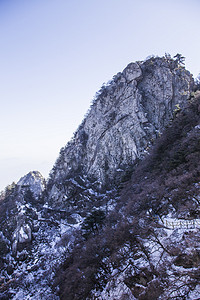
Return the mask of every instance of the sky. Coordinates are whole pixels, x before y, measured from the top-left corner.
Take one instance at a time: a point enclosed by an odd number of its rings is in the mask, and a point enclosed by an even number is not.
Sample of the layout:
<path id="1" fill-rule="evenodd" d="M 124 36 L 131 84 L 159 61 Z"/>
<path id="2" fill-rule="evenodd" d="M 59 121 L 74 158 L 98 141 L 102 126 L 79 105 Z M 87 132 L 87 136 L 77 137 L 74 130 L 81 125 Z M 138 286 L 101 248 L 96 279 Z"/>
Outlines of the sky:
<path id="1" fill-rule="evenodd" d="M 90 106 L 93 98 L 102 85 L 111 79 L 117 73 L 121 71 L 131 62 L 139 60 L 144 60 L 150 55 L 162 56 L 167 52 L 173 56 L 179 53 L 186 57 L 186 67 L 196 77 L 200 72 L 200 20 L 199 16 L 200 6 L 200 0 L 170 0 L 166 1 L 158 0 L 36 0 L 0 0 L 0 134 L 1 138 L 0 153 L 0 190 L 4 189 L 7 185 L 17 181 L 29 171 L 38 170 L 47 178 L 59 154 L 60 149 L 70 140 Z"/>

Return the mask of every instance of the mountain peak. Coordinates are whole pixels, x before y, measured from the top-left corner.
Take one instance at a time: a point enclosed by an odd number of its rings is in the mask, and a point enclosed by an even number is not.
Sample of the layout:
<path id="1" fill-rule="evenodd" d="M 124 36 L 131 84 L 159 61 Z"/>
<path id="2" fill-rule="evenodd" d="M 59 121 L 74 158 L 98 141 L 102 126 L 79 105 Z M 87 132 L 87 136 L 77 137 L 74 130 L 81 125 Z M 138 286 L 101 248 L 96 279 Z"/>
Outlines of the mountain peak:
<path id="1" fill-rule="evenodd" d="M 169 123 L 173 116 L 176 105 L 184 107 L 192 90 L 194 82 L 191 74 L 181 65 L 174 59 L 167 57 L 152 57 L 143 62 L 130 63 L 123 71 L 114 76 L 112 81 L 106 86 L 102 87 L 90 109 L 88 114 L 75 134 L 71 142 L 63 148 L 50 176 L 49 195 L 48 201 L 53 205 L 57 205 L 58 200 L 60 205 L 66 207 L 66 202 L 71 196 L 73 187 L 68 180 L 71 178 L 86 176 L 89 182 L 95 182 L 100 191 L 106 187 L 112 187 L 118 184 L 137 158 L 142 158 L 152 144 L 152 140 L 155 140 Z"/>
<path id="2" fill-rule="evenodd" d="M 36 198 L 38 198 L 41 194 L 43 191 L 45 187 L 45 180 L 41 173 L 38 171 L 30 171 L 29 173 L 22 177 L 20 179 L 17 183 L 18 186 L 23 187 L 29 187 L 29 188 Z"/>

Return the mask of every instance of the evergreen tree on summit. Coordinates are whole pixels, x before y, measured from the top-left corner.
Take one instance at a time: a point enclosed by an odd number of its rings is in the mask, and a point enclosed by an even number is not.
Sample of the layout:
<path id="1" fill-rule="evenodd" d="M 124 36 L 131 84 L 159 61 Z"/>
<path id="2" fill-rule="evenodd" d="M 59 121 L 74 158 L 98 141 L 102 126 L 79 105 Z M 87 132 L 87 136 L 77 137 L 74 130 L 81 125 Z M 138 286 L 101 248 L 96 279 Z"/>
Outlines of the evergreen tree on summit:
<path id="1" fill-rule="evenodd" d="M 183 56 L 181 55 L 183 54 L 177 53 L 174 57 L 174 58 L 178 65 L 185 65 L 185 57 Z"/>

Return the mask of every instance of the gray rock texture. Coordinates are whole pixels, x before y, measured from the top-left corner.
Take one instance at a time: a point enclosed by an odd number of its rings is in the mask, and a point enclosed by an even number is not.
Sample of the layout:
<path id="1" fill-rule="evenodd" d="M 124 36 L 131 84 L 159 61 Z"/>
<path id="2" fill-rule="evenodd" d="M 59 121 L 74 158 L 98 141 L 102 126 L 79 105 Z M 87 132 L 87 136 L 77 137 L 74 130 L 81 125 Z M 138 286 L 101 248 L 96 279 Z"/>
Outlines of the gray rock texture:
<path id="1" fill-rule="evenodd" d="M 31 171 L 20 179 L 17 184 L 13 184 L 7 187 L 5 194 L 5 198 L 1 203 L 0 210 L 1 214 L 0 223 L 1 231 L 6 238 L 10 245 L 12 245 L 12 254 L 16 256 L 18 249 L 22 250 L 27 244 L 31 243 L 32 239 L 32 233 L 34 229 L 34 220 L 38 218 L 36 214 L 37 208 L 40 204 L 39 198 L 41 195 L 45 187 L 45 180 L 41 173 L 37 171 Z M 34 205 L 34 208 L 31 206 Z"/>
<path id="2" fill-rule="evenodd" d="M 18 186 L 21 187 L 28 187 L 33 194 L 35 198 L 38 198 L 44 190 L 45 188 L 45 180 L 44 178 L 39 171 L 31 171 L 20 179 L 17 183 Z"/>
<path id="3" fill-rule="evenodd" d="M 31 242 L 32 238 L 32 230 L 30 224 L 23 222 L 25 223 L 20 222 L 23 224 L 18 224 L 18 225 L 13 235 L 12 251 L 14 255 L 16 255 L 18 248 L 18 247 L 20 244 L 23 245 L 25 243 Z"/>
<path id="4" fill-rule="evenodd" d="M 121 180 L 130 166 L 132 166 L 136 158 L 141 158 L 151 145 L 151 142 L 158 136 L 173 117 L 174 111 L 177 107 L 183 107 L 187 101 L 193 86 L 193 79 L 190 73 L 182 66 L 172 59 L 164 58 L 151 58 L 143 62 L 130 63 L 122 72 L 117 74 L 107 86 L 103 86 L 97 95 L 86 117 L 78 129 L 73 138 L 65 147 L 61 149 L 60 155 L 50 175 L 48 201 L 53 205 L 57 205 L 58 201 L 62 206 L 67 201 L 69 192 L 74 189 L 69 182 L 69 178 L 84 177 L 89 182 L 96 182 L 97 189 L 101 190 L 106 187 L 116 184 Z"/>

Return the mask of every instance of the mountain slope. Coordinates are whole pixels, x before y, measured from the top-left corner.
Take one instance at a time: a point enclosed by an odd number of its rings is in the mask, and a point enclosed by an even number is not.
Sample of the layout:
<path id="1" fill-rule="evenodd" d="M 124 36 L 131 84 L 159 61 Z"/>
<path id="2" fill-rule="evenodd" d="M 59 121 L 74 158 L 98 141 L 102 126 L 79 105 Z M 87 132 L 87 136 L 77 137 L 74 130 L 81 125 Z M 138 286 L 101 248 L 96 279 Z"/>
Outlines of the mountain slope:
<path id="1" fill-rule="evenodd" d="M 138 252 L 148 260 L 149 254 L 145 242 L 150 241 L 150 248 L 154 243 L 149 227 L 157 228 L 148 214 L 157 214 L 164 217 L 171 212 L 170 204 L 175 206 L 177 212 L 176 219 L 185 216 L 184 205 L 180 204 L 186 189 L 184 184 L 188 182 L 189 195 L 197 198 L 196 187 L 198 172 L 197 168 L 193 171 L 198 155 L 198 102 L 190 96 L 194 86 L 192 76 L 177 59 L 173 60 L 167 56 L 129 64 L 123 72 L 117 74 L 110 83 L 102 88 L 97 95 L 86 117 L 69 143 L 63 148 L 51 172 L 47 185 L 39 172 L 31 172 L 23 177 L 19 182 L 8 187 L 1 197 L 0 207 L 1 241 L 0 263 L 1 267 L 0 296 L 4 299 L 99 299 L 115 299 L 121 290 L 131 299 L 143 296 L 135 292 L 136 287 L 131 286 L 124 271 L 129 270 L 133 276 L 140 276 L 127 266 L 127 257 L 130 265 L 137 269 L 133 261 Z M 141 289 L 147 294 L 146 286 L 156 275 L 150 271 L 157 268 L 147 260 L 146 270 L 148 274 L 146 284 Z M 148 155 L 151 147 L 161 134 L 161 138 L 152 155 Z M 165 128 L 171 123 L 175 119 L 168 134 L 162 135 Z M 179 170 L 179 163 L 186 165 Z M 141 158 L 145 163 L 137 165 Z M 190 215 L 194 214 L 194 202 Z M 187 109 L 188 101 L 193 103 Z M 176 205 L 175 196 L 180 200 Z M 177 184 L 181 187 L 176 192 Z M 178 210 L 184 211 L 181 216 Z M 167 202 L 166 197 L 173 200 Z M 127 180 L 126 188 L 122 189 Z M 161 286 L 162 293 L 165 286 Z M 169 178 L 168 174 L 175 176 Z M 176 118 L 179 114 L 183 117 Z M 158 225 L 164 230 L 163 225 Z M 154 240 L 158 235 L 153 235 Z M 177 120 L 181 120 L 179 126 Z"/>
<path id="2" fill-rule="evenodd" d="M 90 233 L 89 237 L 75 248 L 63 265 L 62 269 L 58 271 L 57 282 L 60 286 L 60 299 L 67 299 L 147 299 L 199 299 L 200 293 L 200 240 L 199 236 L 200 226 L 200 169 L 199 165 L 200 153 L 200 93 L 191 99 L 188 107 L 181 111 L 169 127 L 156 142 L 149 156 L 138 163 L 133 172 L 131 180 L 125 184 L 116 208 L 105 220 L 105 227 Z"/>
<path id="3" fill-rule="evenodd" d="M 85 119 L 80 126 L 71 141 L 62 149 L 59 157 L 51 173 L 51 179 L 48 185 L 48 191 L 47 202 L 54 206 L 58 205 L 66 209 L 70 202 L 72 195 L 74 195 L 76 188 L 70 180 L 73 178 L 87 188 L 93 183 L 96 190 L 101 191 L 110 188 L 118 184 L 132 166 L 136 158 L 141 158 L 152 142 L 163 130 L 170 120 L 177 105 L 183 108 L 193 87 L 193 80 L 191 74 L 175 60 L 162 57 L 164 58 L 152 58 L 144 62 L 138 62 L 129 64 L 122 73 L 118 73 L 108 85 L 103 87 L 98 94 Z"/>

